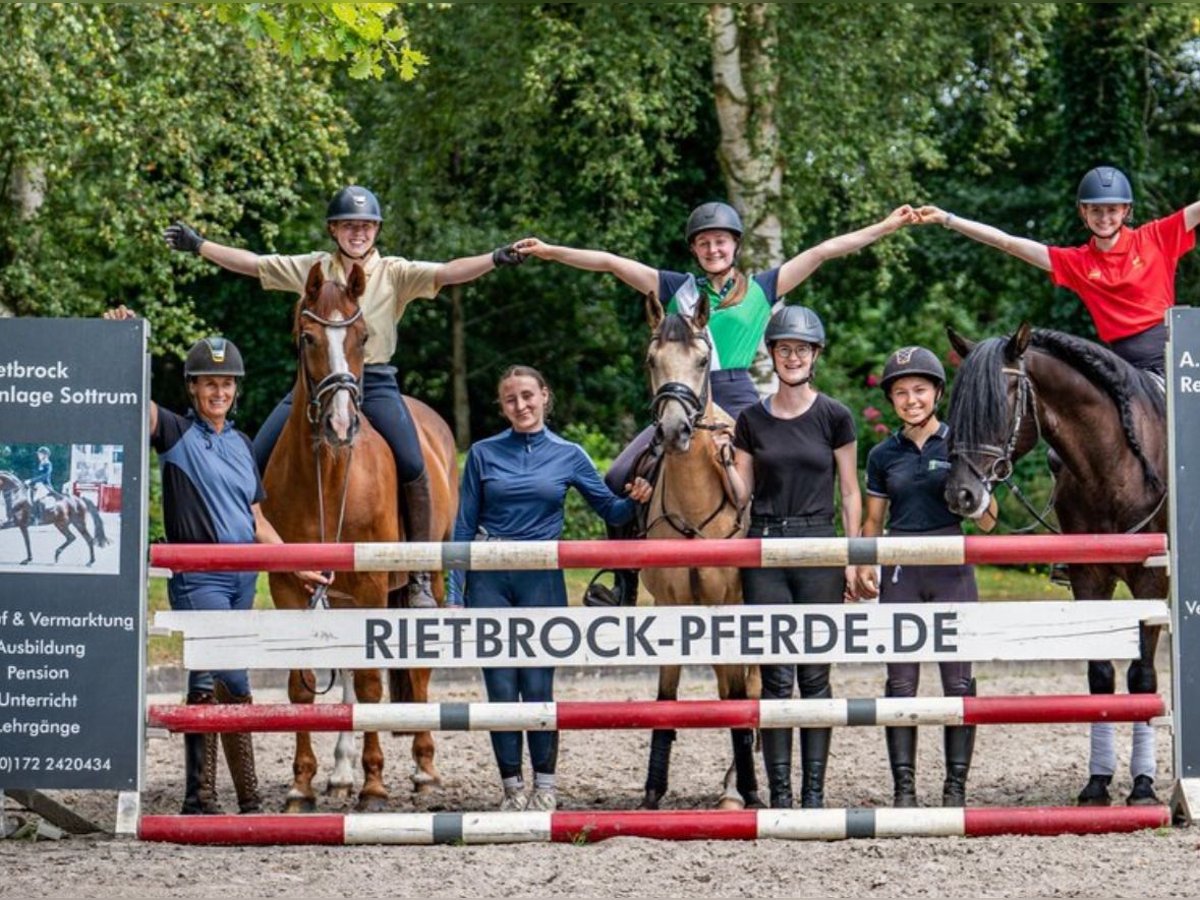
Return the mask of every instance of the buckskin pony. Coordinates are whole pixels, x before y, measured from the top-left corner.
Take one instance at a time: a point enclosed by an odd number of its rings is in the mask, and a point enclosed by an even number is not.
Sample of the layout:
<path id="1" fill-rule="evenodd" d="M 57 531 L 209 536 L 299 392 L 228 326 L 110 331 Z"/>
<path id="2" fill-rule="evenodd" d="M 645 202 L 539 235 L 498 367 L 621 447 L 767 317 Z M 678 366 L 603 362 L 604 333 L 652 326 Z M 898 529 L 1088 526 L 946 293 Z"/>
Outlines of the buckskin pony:
<path id="1" fill-rule="evenodd" d="M 706 328 L 710 311 L 706 297 L 702 298 L 693 317 L 666 315 L 654 293 L 646 297 L 647 318 L 652 334 L 646 359 L 653 396 L 655 442 L 661 446 L 662 461 L 647 512 L 646 538 L 653 539 L 744 537 L 747 524 L 726 491 L 718 448 L 711 435 L 715 429 L 732 427 L 732 420 L 712 402 L 709 381 L 712 347 Z M 654 568 L 643 569 L 641 577 L 657 605 L 726 605 L 742 603 L 741 576 L 736 567 Z M 757 793 L 752 728 L 735 728 L 731 730 L 734 758 L 720 803 L 722 807 L 762 806 Z M 673 729 L 654 730 L 642 808 L 657 809 L 667 789 L 671 748 L 676 735 Z M 757 698 L 761 687 L 757 668 L 744 665 L 714 665 L 720 699 Z M 669 665 L 660 668 L 657 700 L 676 700 L 682 667 Z"/>
<path id="2" fill-rule="evenodd" d="M 945 497 L 953 512 L 975 519 L 984 512 L 996 483 L 1011 482 L 1014 463 L 1043 439 L 1051 448 L 1055 477 L 1053 507 L 1063 533 L 1106 533 L 1163 532 L 1167 529 L 1165 400 L 1161 386 L 1151 374 L 1135 368 L 1105 348 L 1075 336 L 1022 324 L 1014 334 L 973 343 L 951 331 L 951 343 L 965 360 L 953 383 L 949 416 L 951 465 Z M 1068 566 L 1072 593 L 1077 600 L 1111 599 L 1118 580 L 1123 581 L 1135 598 L 1167 598 L 1169 583 L 1166 569 L 1135 564 L 1092 563 Z M 1127 669 L 1127 688 L 1132 694 L 1158 691 L 1154 659 L 1161 626 L 1141 624 L 1140 655 Z M 1096 695 L 1115 692 L 1115 672 L 1111 661 L 1090 661 L 1088 668 L 1089 689 Z M 1111 765 L 1111 724 L 1097 722 L 1093 727 L 1093 760 L 1103 769 Z M 1107 777 L 1092 777 L 1078 799 L 1083 804 L 1108 805 Z M 1154 731 L 1146 725 L 1135 727 L 1135 740 L 1146 740 L 1152 760 Z M 1139 793 L 1136 783 L 1129 803 L 1155 803 L 1152 789 Z"/>
<path id="3" fill-rule="evenodd" d="M 263 476 L 267 497 L 263 510 L 286 542 L 393 542 L 403 540 L 403 525 L 398 512 L 395 462 L 390 448 L 359 409 L 367 327 L 357 302 L 366 286 L 362 268 L 354 265 L 345 286 L 325 279 L 319 265 L 314 265 L 296 307 L 293 330 L 299 359 L 291 412 Z M 448 541 L 457 504 L 457 463 L 449 426 L 429 407 L 411 398 L 404 398 L 420 438 L 434 498 L 435 534 Z M 331 607 L 384 608 L 389 606 L 389 589 L 403 587 L 407 573 L 340 572 L 326 595 Z M 294 780 L 285 809 L 289 812 L 311 812 L 316 807 L 312 783 L 317 768 L 309 733 L 296 733 Z M 364 733 L 362 763 L 365 776 L 356 807 L 366 811 L 382 809 L 389 797 L 383 780 L 383 754 L 377 732 Z M 353 791 L 354 734 L 340 734 L 328 794 L 347 799 Z M 429 670 L 389 670 L 391 698 L 397 702 L 425 702 L 428 697 Z M 428 731 L 413 735 L 414 790 L 425 791 L 440 781 L 434 764 L 434 740 Z M 290 573 L 272 573 L 269 582 L 275 606 L 280 609 L 307 610 L 312 602 L 298 579 Z M 353 680 L 343 679 L 344 702 L 380 703 L 382 681 L 379 669 L 355 670 Z M 294 703 L 313 703 L 315 691 L 313 672 L 294 670 L 289 677 L 289 697 Z M 444 581 L 440 575 L 434 575 L 434 596 L 444 598 Z M 390 605 L 401 606 L 403 590 L 392 590 Z"/>

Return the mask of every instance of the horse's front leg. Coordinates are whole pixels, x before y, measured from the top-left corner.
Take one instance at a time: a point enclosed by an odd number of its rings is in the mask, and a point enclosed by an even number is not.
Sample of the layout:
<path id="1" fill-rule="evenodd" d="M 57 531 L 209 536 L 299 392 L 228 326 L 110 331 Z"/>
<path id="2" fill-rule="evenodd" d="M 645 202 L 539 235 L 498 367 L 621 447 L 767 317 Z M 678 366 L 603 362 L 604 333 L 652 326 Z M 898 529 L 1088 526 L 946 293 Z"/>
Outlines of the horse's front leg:
<path id="1" fill-rule="evenodd" d="M 27 526 L 21 525 L 20 529 L 23 539 L 26 551 L 26 558 L 19 564 L 26 565 L 32 562 L 32 556 L 30 538 Z"/>
<path id="2" fill-rule="evenodd" d="M 353 793 L 356 750 L 356 734 L 348 731 L 339 733 L 334 752 L 334 765 L 327 784 L 326 793 L 331 799 L 348 800 Z M 354 680 L 356 674 L 349 670 L 340 670 L 339 674 L 342 685 L 342 703 L 352 706 L 356 701 L 356 696 Z"/>
<path id="3" fill-rule="evenodd" d="M 288 793 L 284 811 L 288 813 L 311 813 L 316 811 L 316 802 L 312 784 L 316 771 L 316 758 L 313 752 L 310 733 L 297 731 L 295 753 L 293 765 L 293 784 Z M 290 673 L 288 686 L 289 698 L 292 703 L 304 703 L 311 704 L 315 698 L 313 687 L 315 674 L 310 670 L 294 670 Z"/>
<path id="4" fill-rule="evenodd" d="M 1133 777 L 1133 786 L 1126 803 L 1133 806 L 1156 805 L 1160 802 L 1153 786 L 1157 771 L 1157 744 L 1154 726 L 1146 722 L 1135 722 L 1133 726 L 1130 770 Z M 1158 687 L 1155 658 L 1162 626 L 1144 624 L 1140 624 L 1139 646 L 1139 658 L 1131 662 L 1127 672 L 1127 687 L 1130 694 L 1158 693 Z"/>
<path id="5" fill-rule="evenodd" d="M 364 781 L 356 808 L 359 812 L 373 812 L 385 809 L 389 798 L 383 779 L 383 755 L 378 732 L 364 732 L 362 759 Z M 380 703 L 383 693 L 383 684 L 379 669 L 365 669 L 354 671 L 354 689 L 360 702 L 367 703 Z"/>
<path id="6" fill-rule="evenodd" d="M 442 783 L 435 764 L 435 741 L 430 731 L 414 732 L 411 751 L 414 763 L 412 778 L 414 792 L 421 794 L 429 793 Z M 412 669 L 406 671 L 411 687 L 411 703 L 428 703 L 431 669 Z"/>
<path id="7" fill-rule="evenodd" d="M 644 797 L 640 807 L 644 809 L 658 809 L 662 798 L 668 789 L 670 761 L 672 746 L 677 734 L 674 729 L 655 729 L 652 734 L 650 754 Z M 660 667 L 657 701 L 677 699 L 681 667 L 676 665 Z"/>
<path id="8" fill-rule="evenodd" d="M 746 727 L 730 729 L 733 752 L 733 761 L 725 775 L 722 794 L 718 802 L 719 809 L 764 808 L 764 804 L 759 796 L 754 755 L 754 729 Z M 746 666 L 714 666 L 717 677 L 719 697 L 723 700 L 743 700 L 748 698 Z"/>
<path id="9" fill-rule="evenodd" d="M 1116 768 L 1115 725 L 1110 722 L 1093 722 L 1090 728 L 1089 780 L 1076 798 L 1080 806 L 1108 806 L 1111 802 L 1109 787 Z M 1116 585 L 1116 578 L 1110 569 L 1093 565 L 1073 565 L 1068 568 L 1074 599 L 1079 600 L 1110 600 Z M 1088 681 L 1090 694 L 1114 694 L 1116 685 L 1115 668 L 1110 660 L 1093 660 L 1088 663 Z"/>

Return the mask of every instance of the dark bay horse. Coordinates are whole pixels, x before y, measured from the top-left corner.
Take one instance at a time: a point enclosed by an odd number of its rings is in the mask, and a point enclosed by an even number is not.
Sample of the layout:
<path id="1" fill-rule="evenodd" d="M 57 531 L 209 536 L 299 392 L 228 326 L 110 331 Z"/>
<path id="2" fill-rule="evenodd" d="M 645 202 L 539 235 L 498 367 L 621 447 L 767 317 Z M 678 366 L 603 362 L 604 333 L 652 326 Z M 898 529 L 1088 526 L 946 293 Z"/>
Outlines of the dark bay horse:
<path id="1" fill-rule="evenodd" d="M 708 299 L 701 299 L 694 316 L 667 315 L 653 293 L 646 297 L 647 318 L 652 332 L 647 358 L 656 428 L 664 453 L 654 493 L 648 506 L 646 537 L 652 539 L 744 537 L 746 522 L 726 490 L 718 448 L 712 437 L 713 429 L 732 427 L 732 420 L 712 403 L 709 381 L 712 347 L 706 329 L 709 313 Z M 656 605 L 726 605 L 742 603 L 741 577 L 737 567 L 645 568 L 641 576 Z M 754 765 L 752 728 L 731 729 L 734 759 L 721 801 L 722 807 L 760 806 Z M 667 790 L 674 729 L 658 729 L 653 732 L 643 808 L 656 809 Z M 714 665 L 720 699 L 756 698 L 761 691 L 757 666 Z M 677 700 L 681 666 L 661 666 L 657 700 Z"/>
<path id="2" fill-rule="evenodd" d="M 263 510 L 286 542 L 392 542 L 404 539 L 398 509 L 398 484 L 392 451 L 359 409 L 367 327 L 357 303 L 367 283 L 361 267 L 354 267 L 345 286 L 325 280 L 319 264 L 310 270 L 304 294 L 296 307 L 294 330 L 299 361 L 291 413 L 270 459 L 263 482 L 268 495 Z M 419 434 L 433 494 L 436 534 L 448 540 L 457 506 L 457 466 L 453 437 L 447 425 L 427 405 L 405 398 Z M 384 608 L 389 606 L 389 590 L 405 585 L 406 573 L 340 572 L 327 595 L 331 607 Z M 383 756 L 378 733 L 366 732 L 363 741 L 362 763 L 365 779 L 356 805 L 359 810 L 381 810 L 389 797 L 383 781 Z M 297 733 L 293 783 L 285 808 L 290 812 L 309 812 L 316 808 L 312 782 L 317 770 L 309 733 Z M 440 781 L 434 763 L 434 741 L 429 731 L 413 736 L 414 789 L 427 790 Z M 426 702 L 428 695 L 429 670 L 389 670 L 392 700 Z M 354 734 L 340 735 L 329 794 L 349 798 L 353 788 Z M 272 573 L 269 580 L 274 604 L 281 609 L 309 609 L 310 597 L 293 574 Z M 382 680 L 378 669 L 365 669 L 343 679 L 344 702 L 381 702 Z M 292 671 L 289 680 L 289 698 L 296 703 L 313 703 L 316 685 L 312 671 Z M 434 591 L 439 600 L 444 596 L 444 580 L 434 577 Z"/>
<path id="3" fill-rule="evenodd" d="M 1168 512 L 1166 503 L 1167 449 L 1164 394 L 1155 379 L 1097 344 L 1059 332 L 1032 328 L 1024 322 L 1012 336 L 991 338 L 975 344 L 952 332 L 949 339 L 965 360 L 954 381 L 949 414 L 952 465 L 946 487 L 946 499 L 952 511 L 973 518 L 983 514 L 994 486 L 1009 478 L 1015 461 L 1044 439 L 1057 457 L 1053 506 L 1063 533 L 1166 532 Z M 1111 599 L 1118 580 L 1125 582 L 1134 598 L 1167 598 L 1169 585 L 1166 569 L 1135 564 L 1089 564 L 1068 566 L 1073 596 L 1079 600 Z M 1161 626 L 1141 625 L 1139 658 L 1130 664 L 1126 683 L 1131 694 L 1157 692 L 1154 658 Z M 1115 672 L 1111 661 L 1090 661 L 1087 674 L 1091 693 L 1103 694 L 1115 691 Z M 1079 802 L 1107 803 L 1107 787 L 1088 784 Z M 1093 724 L 1093 754 L 1107 742 L 1111 749 L 1111 724 L 1099 740 Z M 1150 743 L 1152 759 L 1153 728 L 1142 726 Z M 1131 798 L 1131 802 L 1157 802 L 1151 798 Z"/>
<path id="4" fill-rule="evenodd" d="M 2 471 L 0 475 L 0 492 L 3 496 L 6 513 L 10 515 L 15 527 L 20 529 L 27 555 L 20 565 L 27 565 L 33 561 L 28 528 L 52 524 L 62 534 L 64 541 L 55 549 L 54 562 L 58 562 L 64 550 L 76 540 L 72 527 L 85 540 L 90 558 L 86 564 L 90 568 L 95 562 L 95 546 L 104 547 L 110 544 L 98 509 L 91 499 L 62 494 L 52 494 L 41 503 L 40 517 L 24 482 L 12 472 Z M 95 533 L 94 539 L 88 527 L 89 516 Z"/>

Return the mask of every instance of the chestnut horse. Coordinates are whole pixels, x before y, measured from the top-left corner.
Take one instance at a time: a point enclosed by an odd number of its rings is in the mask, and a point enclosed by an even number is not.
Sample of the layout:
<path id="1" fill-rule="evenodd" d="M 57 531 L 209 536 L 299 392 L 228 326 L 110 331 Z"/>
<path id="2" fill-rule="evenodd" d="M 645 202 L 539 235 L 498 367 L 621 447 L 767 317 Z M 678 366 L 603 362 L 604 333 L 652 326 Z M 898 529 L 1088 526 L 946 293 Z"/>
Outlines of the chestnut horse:
<path id="1" fill-rule="evenodd" d="M 656 436 L 665 452 L 647 512 L 647 539 L 728 538 L 745 536 L 746 523 L 726 489 L 718 448 L 712 437 L 713 430 L 732 427 L 733 421 L 712 402 L 709 381 L 712 346 L 706 329 L 709 313 L 707 298 L 702 298 L 693 317 L 666 314 L 653 293 L 646 297 L 647 320 L 653 333 L 647 354 Z M 742 603 L 740 571 L 735 567 L 651 568 L 644 569 L 641 576 L 656 605 L 726 605 Z M 752 728 L 730 729 L 735 760 L 726 778 L 722 807 L 760 806 L 754 765 Z M 671 728 L 653 731 L 643 808 L 656 809 L 667 790 L 671 747 L 676 735 Z M 738 665 L 714 665 L 720 699 L 744 699 L 758 696 L 761 687 L 757 667 Z M 661 666 L 657 700 L 677 699 L 681 666 Z"/>
<path id="2" fill-rule="evenodd" d="M 359 410 L 367 326 L 357 302 L 367 283 L 361 267 L 353 266 L 346 286 L 324 279 L 319 263 L 310 270 L 304 293 L 296 307 L 294 327 L 299 362 L 291 413 L 266 468 L 264 512 L 286 542 L 392 542 L 403 539 L 395 464 L 391 449 Z M 457 504 L 457 466 L 453 436 L 444 421 L 428 406 L 405 397 L 419 435 L 433 494 L 436 534 L 448 541 Z M 406 573 L 340 572 L 326 596 L 333 607 L 382 608 L 389 606 L 389 588 L 404 586 Z M 309 733 L 297 733 L 293 783 L 286 805 L 287 812 L 310 812 L 316 808 L 312 782 L 317 770 Z M 365 779 L 356 804 L 359 810 L 381 810 L 388 798 L 382 775 L 383 755 L 377 732 L 364 733 L 362 760 Z M 348 799 L 353 789 L 354 734 L 340 735 L 327 793 Z M 428 790 L 440 780 L 434 765 L 434 742 L 430 732 L 420 732 L 413 737 L 414 790 Z M 389 670 L 392 701 L 427 701 L 429 670 Z M 277 609 L 308 610 L 312 600 L 292 573 L 271 573 L 270 588 Z M 382 700 L 382 679 L 378 669 L 364 669 L 343 680 L 344 701 L 374 703 Z M 292 670 L 289 680 L 289 696 L 293 703 L 313 703 L 315 687 L 313 672 Z M 439 601 L 444 594 L 444 580 L 435 573 L 433 588 Z"/>
<path id="3" fill-rule="evenodd" d="M 984 513 L 995 484 L 1010 481 L 1014 462 L 1044 439 L 1057 457 L 1053 506 L 1063 533 L 1128 533 L 1167 530 L 1166 485 L 1167 451 L 1164 392 L 1151 375 L 1132 366 L 1107 349 L 1083 339 L 1023 323 L 1011 337 L 994 337 L 975 344 L 950 331 L 951 342 L 965 360 L 954 381 L 949 415 L 951 468 L 946 485 L 946 499 L 951 511 L 973 519 Z M 1166 569 L 1135 564 L 1072 564 L 1068 568 L 1073 596 L 1078 600 L 1106 600 L 1111 598 L 1119 578 L 1136 598 L 1167 598 L 1169 581 Z M 1161 626 L 1141 624 L 1139 657 L 1128 666 L 1127 683 L 1130 693 L 1154 693 L 1158 689 L 1154 661 Z M 1112 767 L 1112 724 L 1093 724 L 1093 773 Z M 1116 674 L 1111 661 L 1092 661 L 1087 668 L 1091 693 L 1113 693 Z M 1107 805 L 1107 780 L 1101 786 L 1090 783 L 1079 799 L 1086 804 Z M 1154 729 L 1147 725 L 1135 725 L 1135 741 L 1146 740 L 1153 758 Z M 1131 797 L 1131 803 L 1156 802 L 1150 797 Z"/>
<path id="4" fill-rule="evenodd" d="M 0 471 L 0 491 L 4 497 L 6 513 L 10 516 L 13 526 L 19 528 L 25 545 L 26 557 L 20 565 L 28 565 L 33 559 L 29 534 L 29 527 L 54 525 L 65 539 L 55 550 L 54 561 L 58 562 L 63 551 L 76 540 L 71 530 L 72 526 L 82 536 L 88 548 L 89 558 L 86 567 L 95 564 L 95 546 L 106 547 L 109 543 L 99 511 L 95 504 L 88 498 L 52 493 L 42 502 L 40 518 L 35 511 L 35 505 L 23 481 L 12 472 Z M 89 532 L 87 520 L 90 514 L 96 537 Z"/>

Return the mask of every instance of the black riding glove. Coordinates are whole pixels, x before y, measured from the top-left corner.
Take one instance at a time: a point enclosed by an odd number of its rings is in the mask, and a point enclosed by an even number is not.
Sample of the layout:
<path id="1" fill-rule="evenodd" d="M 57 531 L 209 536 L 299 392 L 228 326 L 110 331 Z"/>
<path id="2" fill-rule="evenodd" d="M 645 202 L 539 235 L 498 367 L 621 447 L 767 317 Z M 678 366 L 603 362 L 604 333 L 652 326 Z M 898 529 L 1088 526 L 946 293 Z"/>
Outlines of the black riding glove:
<path id="1" fill-rule="evenodd" d="M 522 264 L 526 257 L 522 254 L 515 250 L 513 243 L 493 250 L 492 261 L 497 268 L 504 266 L 516 266 Z"/>
<path id="2" fill-rule="evenodd" d="M 183 252 L 198 253 L 205 240 L 198 232 L 182 221 L 177 221 L 164 230 L 163 236 L 166 243 L 171 249 Z"/>

